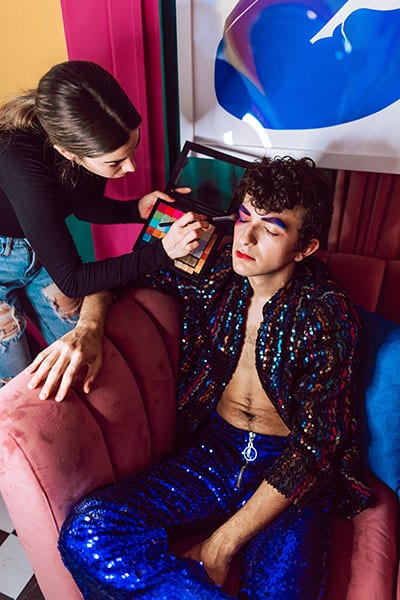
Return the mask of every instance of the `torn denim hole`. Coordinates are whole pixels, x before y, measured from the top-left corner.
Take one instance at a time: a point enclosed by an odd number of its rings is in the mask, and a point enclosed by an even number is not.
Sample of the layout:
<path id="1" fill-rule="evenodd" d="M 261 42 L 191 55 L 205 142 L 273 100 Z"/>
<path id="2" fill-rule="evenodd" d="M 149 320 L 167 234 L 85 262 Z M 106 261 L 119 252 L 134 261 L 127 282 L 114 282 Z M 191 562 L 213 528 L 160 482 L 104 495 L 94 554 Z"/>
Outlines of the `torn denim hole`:
<path id="1" fill-rule="evenodd" d="M 43 295 L 52 305 L 55 311 L 61 318 L 70 322 L 74 322 L 79 315 L 83 299 L 81 298 L 72 298 L 68 297 L 59 289 L 55 283 L 53 283 L 43 289 Z"/>
<path id="2" fill-rule="evenodd" d="M 16 307 L 4 302 L 0 302 L 0 347 L 2 351 L 5 351 L 11 341 L 16 341 L 24 334 L 26 326 L 26 321 L 24 317 L 17 312 Z"/>

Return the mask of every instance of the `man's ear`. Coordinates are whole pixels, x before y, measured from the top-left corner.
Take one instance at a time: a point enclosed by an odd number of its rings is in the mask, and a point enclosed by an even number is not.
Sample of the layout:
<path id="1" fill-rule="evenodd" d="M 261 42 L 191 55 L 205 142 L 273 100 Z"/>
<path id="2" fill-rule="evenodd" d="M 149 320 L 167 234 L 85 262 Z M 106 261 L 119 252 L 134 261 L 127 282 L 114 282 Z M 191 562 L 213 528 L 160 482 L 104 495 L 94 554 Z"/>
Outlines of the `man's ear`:
<path id="1" fill-rule="evenodd" d="M 300 261 L 316 252 L 319 248 L 320 247 L 320 243 L 318 239 L 314 238 L 313 238 L 311 239 L 310 239 L 307 245 L 301 251 L 297 253 L 295 257 L 295 261 L 300 262 Z"/>
<path id="2" fill-rule="evenodd" d="M 57 144 L 54 144 L 53 147 L 65 158 L 70 161 L 75 162 L 76 158 L 77 158 L 76 155 L 70 152 L 63 147 Z"/>

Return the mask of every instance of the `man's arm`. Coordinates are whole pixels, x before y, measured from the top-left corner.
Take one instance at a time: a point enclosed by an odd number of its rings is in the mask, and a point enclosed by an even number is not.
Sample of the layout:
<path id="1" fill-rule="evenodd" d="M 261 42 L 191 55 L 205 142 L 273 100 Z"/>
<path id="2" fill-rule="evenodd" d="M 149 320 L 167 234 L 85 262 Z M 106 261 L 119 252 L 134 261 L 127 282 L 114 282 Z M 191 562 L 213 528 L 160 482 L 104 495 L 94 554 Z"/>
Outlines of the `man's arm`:
<path id="1" fill-rule="evenodd" d="M 252 538 L 271 523 L 279 514 L 289 507 L 290 502 L 267 482 L 263 481 L 246 504 L 242 507 L 214 532 L 209 538 L 187 551 L 185 556 L 193 559 L 202 562 L 208 574 L 217 584 L 221 585 L 225 582 L 230 564 L 234 555 Z"/>
<path id="2" fill-rule="evenodd" d="M 62 401 L 67 394 L 76 376 L 82 367 L 87 366 L 87 371 L 83 380 L 83 389 L 85 393 L 89 393 L 91 387 L 100 369 L 102 362 L 102 341 L 106 319 L 111 302 L 111 296 L 109 292 L 103 291 L 84 297 L 79 320 L 75 328 L 63 336 L 41 352 L 25 371 L 33 375 L 28 384 L 29 388 L 33 389 L 43 383 L 43 387 L 40 393 L 39 397 L 44 400 L 54 393 L 56 401 Z"/>

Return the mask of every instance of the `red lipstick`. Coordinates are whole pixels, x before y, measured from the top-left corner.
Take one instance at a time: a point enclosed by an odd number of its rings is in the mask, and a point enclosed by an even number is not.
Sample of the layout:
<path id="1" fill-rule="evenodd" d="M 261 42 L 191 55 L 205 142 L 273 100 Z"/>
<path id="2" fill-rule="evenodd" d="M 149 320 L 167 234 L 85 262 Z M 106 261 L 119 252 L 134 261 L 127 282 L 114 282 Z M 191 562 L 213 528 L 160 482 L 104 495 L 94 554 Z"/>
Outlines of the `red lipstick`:
<path id="1" fill-rule="evenodd" d="M 237 250 L 236 253 L 236 257 L 240 259 L 247 260 L 255 260 L 255 259 L 248 255 Z"/>

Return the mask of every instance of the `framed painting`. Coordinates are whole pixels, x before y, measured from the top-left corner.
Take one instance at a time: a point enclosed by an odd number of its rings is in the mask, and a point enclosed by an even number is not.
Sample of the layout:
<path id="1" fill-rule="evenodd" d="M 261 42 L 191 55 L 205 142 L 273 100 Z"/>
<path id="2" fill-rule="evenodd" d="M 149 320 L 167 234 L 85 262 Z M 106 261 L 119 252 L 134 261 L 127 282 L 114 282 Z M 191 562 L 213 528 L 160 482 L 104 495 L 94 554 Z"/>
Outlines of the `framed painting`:
<path id="1" fill-rule="evenodd" d="M 400 173 L 400 0 L 176 0 L 177 14 L 181 138 L 237 153 L 245 157 L 271 155 L 312 156 L 321 167 L 394 173 Z"/>

